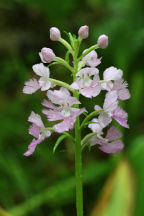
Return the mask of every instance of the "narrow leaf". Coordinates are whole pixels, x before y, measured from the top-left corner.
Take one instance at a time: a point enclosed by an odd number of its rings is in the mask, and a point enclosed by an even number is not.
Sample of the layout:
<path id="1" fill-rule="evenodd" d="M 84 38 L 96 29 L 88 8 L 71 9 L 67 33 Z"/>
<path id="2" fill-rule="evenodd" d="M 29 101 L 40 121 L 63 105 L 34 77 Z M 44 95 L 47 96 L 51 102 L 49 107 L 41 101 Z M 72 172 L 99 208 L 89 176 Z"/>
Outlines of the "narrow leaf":
<path id="1" fill-rule="evenodd" d="M 57 140 L 55 144 L 53 149 L 53 153 L 55 153 L 56 150 L 59 145 L 67 136 L 68 135 L 61 135 Z"/>

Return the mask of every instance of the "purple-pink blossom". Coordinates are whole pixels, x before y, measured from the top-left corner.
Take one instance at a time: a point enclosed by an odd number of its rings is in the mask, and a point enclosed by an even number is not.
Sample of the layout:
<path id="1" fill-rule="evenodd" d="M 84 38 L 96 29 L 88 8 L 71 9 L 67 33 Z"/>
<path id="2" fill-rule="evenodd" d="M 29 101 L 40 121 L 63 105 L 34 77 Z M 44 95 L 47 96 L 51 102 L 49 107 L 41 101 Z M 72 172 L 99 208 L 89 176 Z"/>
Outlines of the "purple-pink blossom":
<path id="1" fill-rule="evenodd" d="M 55 90 L 53 91 L 49 90 L 47 94 L 48 97 L 50 101 L 45 100 L 42 104 L 49 109 L 44 109 L 43 112 L 47 117 L 49 121 L 52 121 L 63 120 L 63 121 L 57 124 L 53 127 L 56 132 L 61 133 L 65 131 L 68 131 L 74 127 L 74 124 L 76 120 L 77 116 L 78 116 L 82 113 L 87 111 L 83 108 L 79 109 L 80 108 L 74 108 L 73 105 L 76 104 L 80 104 L 80 103 L 76 98 L 71 96 L 69 92 L 66 88 L 61 87 L 60 90 Z M 58 105 L 60 106 L 55 106 L 54 104 Z"/>
<path id="2" fill-rule="evenodd" d="M 32 123 L 32 124 L 29 128 L 29 134 L 31 134 L 34 138 L 31 143 L 28 147 L 28 151 L 25 152 L 24 155 L 27 156 L 31 155 L 34 152 L 37 145 L 38 144 L 40 144 L 43 140 L 51 135 L 51 132 L 45 128 L 45 127 L 40 116 L 41 115 L 35 114 L 37 113 L 32 112 L 28 119 L 28 121 Z"/>
<path id="3" fill-rule="evenodd" d="M 99 76 L 99 72 L 97 68 L 88 68 L 88 67 L 80 70 L 76 75 L 76 80 L 75 82 L 71 84 L 71 88 L 79 90 L 80 93 L 84 96 L 89 98 L 94 97 L 95 97 L 99 94 L 101 90 L 101 86 L 99 80 L 100 82 Z"/>
<path id="4" fill-rule="evenodd" d="M 33 70 L 36 75 L 40 76 L 40 79 L 38 81 L 35 79 L 30 79 L 29 81 L 25 82 L 25 86 L 24 87 L 23 92 L 27 94 L 31 94 L 35 92 L 36 91 L 41 88 L 42 91 L 45 91 L 49 89 L 54 87 L 56 85 L 54 84 L 53 83 L 49 81 L 50 71 L 48 67 L 44 66 L 44 64 L 42 63 L 38 64 L 33 65 Z"/>
<path id="5" fill-rule="evenodd" d="M 99 145 L 99 149 L 104 152 L 109 154 L 110 153 L 118 153 L 122 150 L 124 146 L 122 141 L 120 140 L 119 140 L 122 136 L 121 132 L 119 130 L 112 126 L 108 131 L 106 136 L 105 138 L 101 137 L 98 137 L 97 134 L 90 138 L 88 141 L 89 142 L 91 146 L 98 144 Z"/>

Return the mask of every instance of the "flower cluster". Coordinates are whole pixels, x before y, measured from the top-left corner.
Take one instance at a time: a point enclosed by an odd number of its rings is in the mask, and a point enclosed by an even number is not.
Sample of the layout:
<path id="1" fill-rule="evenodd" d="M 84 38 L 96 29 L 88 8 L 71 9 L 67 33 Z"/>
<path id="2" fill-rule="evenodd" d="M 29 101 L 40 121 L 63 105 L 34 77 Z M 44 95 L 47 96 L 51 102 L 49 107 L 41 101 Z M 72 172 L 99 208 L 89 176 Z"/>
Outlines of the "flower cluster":
<path id="1" fill-rule="evenodd" d="M 63 44 L 68 50 L 68 54 L 72 55 L 73 59 L 72 65 L 70 65 L 68 60 L 57 57 L 51 48 L 42 48 L 39 54 L 41 61 L 39 64 L 35 64 L 32 68 L 34 72 L 40 79 L 33 78 L 26 82 L 23 91 L 26 94 L 31 94 L 40 89 L 46 92 L 47 99 L 43 100 L 42 104 L 44 107 L 42 112 L 47 118 L 48 122 L 54 122 L 52 127 L 45 127 L 40 116 L 32 112 L 28 119 L 32 124 L 29 129 L 29 132 L 34 138 L 28 147 L 28 151 L 23 155 L 27 156 L 31 155 L 34 151 L 37 145 L 54 132 L 60 133 L 71 136 L 68 132 L 74 128 L 76 120 L 84 112 L 86 116 L 80 126 L 80 131 L 86 125 L 92 132 L 86 135 L 81 142 L 82 147 L 89 143 L 91 146 L 98 144 L 100 149 L 104 152 L 109 153 L 118 153 L 124 146 L 120 139 L 122 135 L 115 127 L 111 126 L 108 130 L 106 136 L 103 135 L 106 127 L 110 125 L 113 119 L 117 121 L 122 126 L 126 128 L 130 128 L 127 122 L 128 118 L 128 114 L 119 106 L 119 100 L 126 100 L 130 98 L 130 94 L 127 88 L 128 84 L 122 79 L 123 71 L 112 66 L 106 69 L 103 73 L 103 80 L 100 80 L 99 71 L 97 67 L 101 64 L 102 58 L 98 58 L 98 54 L 95 50 L 99 48 L 105 49 L 108 45 L 108 36 L 102 35 L 97 39 L 97 44 L 83 51 L 80 57 L 78 57 L 78 53 L 82 40 L 87 38 L 89 34 L 89 30 L 88 26 L 81 26 L 78 32 L 78 38 L 69 34 L 70 44 L 61 37 L 61 34 L 58 28 L 54 27 L 50 29 L 50 39 L 53 41 L 57 41 Z M 64 82 L 50 78 L 50 66 L 54 64 L 60 64 L 66 67 L 72 73 L 73 81 L 70 85 Z M 79 95 L 89 98 L 97 97 L 102 91 L 106 93 L 102 109 L 99 105 L 95 105 L 92 113 L 88 114 L 86 109 L 79 107 L 81 103 L 79 100 Z M 53 64 L 46 65 L 51 62 Z M 52 90 L 53 88 L 57 89 Z"/>

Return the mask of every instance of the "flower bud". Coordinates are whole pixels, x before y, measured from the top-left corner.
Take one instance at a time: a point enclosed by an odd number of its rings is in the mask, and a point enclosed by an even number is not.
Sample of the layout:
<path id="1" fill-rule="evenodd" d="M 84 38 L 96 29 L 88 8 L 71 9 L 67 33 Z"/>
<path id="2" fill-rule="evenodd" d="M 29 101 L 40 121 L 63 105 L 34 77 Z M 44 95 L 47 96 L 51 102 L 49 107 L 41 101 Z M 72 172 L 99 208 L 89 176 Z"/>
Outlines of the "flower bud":
<path id="1" fill-rule="evenodd" d="M 61 36 L 61 34 L 58 28 L 54 27 L 53 27 L 51 28 L 50 29 L 50 39 L 53 41 L 58 41 Z"/>
<path id="2" fill-rule="evenodd" d="M 99 47 L 100 48 L 104 49 L 105 48 L 108 46 L 108 36 L 104 34 L 100 36 L 99 37 L 97 43 Z"/>
<path id="3" fill-rule="evenodd" d="M 81 26 L 78 32 L 79 36 L 83 39 L 84 39 L 88 38 L 89 32 L 89 28 L 86 24 L 85 26 Z"/>
<path id="4" fill-rule="evenodd" d="M 40 56 L 42 62 L 45 63 L 49 63 L 53 61 L 55 57 L 55 55 L 52 49 L 48 48 L 45 48 L 45 47 L 41 49 L 41 52 L 39 52 L 39 56 Z"/>

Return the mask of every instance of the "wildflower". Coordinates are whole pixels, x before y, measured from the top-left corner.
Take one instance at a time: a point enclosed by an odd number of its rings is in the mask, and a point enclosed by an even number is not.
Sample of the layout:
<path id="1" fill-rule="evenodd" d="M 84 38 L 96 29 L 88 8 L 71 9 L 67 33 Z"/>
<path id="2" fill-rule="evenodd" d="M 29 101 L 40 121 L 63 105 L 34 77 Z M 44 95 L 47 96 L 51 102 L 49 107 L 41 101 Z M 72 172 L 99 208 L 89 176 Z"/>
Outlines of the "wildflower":
<path id="1" fill-rule="evenodd" d="M 104 34 L 100 36 L 99 37 L 97 43 L 99 47 L 100 48 L 104 49 L 105 48 L 108 46 L 108 36 Z"/>
<path id="2" fill-rule="evenodd" d="M 39 86 L 40 86 L 42 91 L 49 90 L 47 89 L 52 88 L 56 85 L 52 83 L 49 81 L 50 72 L 49 68 L 44 66 L 43 63 L 39 63 L 41 64 L 37 64 L 32 67 L 34 72 L 39 76 L 41 77 L 38 82 L 39 82 Z"/>
<path id="3" fill-rule="evenodd" d="M 25 86 L 24 87 L 23 92 L 27 94 L 31 94 L 35 92 L 36 91 L 41 88 L 42 91 L 49 90 L 47 89 L 52 88 L 56 85 L 54 84 L 49 81 L 49 77 L 50 73 L 49 68 L 46 67 L 42 64 L 44 63 L 39 63 L 41 64 L 36 64 L 32 67 L 34 72 L 35 72 L 36 75 L 40 76 L 40 78 L 38 82 L 36 79 L 30 79 L 29 81 L 25 82 Z"/>
<path id="4" fill-rule="evenodd" d="M 104 101 L 103 109 L 104 111 L 100 113 L 99 118 L 98 116 L 99 121 L 103 123 L 103 127 L 105 127 L 112 122 L 112 118 L 116 120 L 120 125 L 126 128 L 129 128 L 129 125 L 127 123 L 128 116 L 126 112 L 121 108 L 118 105 L 118 98 L 117 91 L 109 91 L 106 95 L 106 97 Z M 102 108 L 98 106 L 95 106 L 95 110 L 98 110 Z"/>
<path id="5" fill-rule="evenodd" d="M 71 88 L 76 89 L 78 89 L 80 93 L 84 96 L 89 98 L 94 97 L 95 97 L 99 94 L 101 90 L 101 86 L 99 82 L 99 72 L 97 68 L 87 68 L 89 67 L 82 69 L 76 74 L 76 80 L 75 82 L 71 84 Z M 93 75 L 93 79 L 92 77 Z"/>
<path id="6" fill-rule="evenodd" d="M 54 126 L 54 130 L 59 133 L 61 133 L 65 131 L 68 131 L 74 127 L 74 125 L 77 116 L 86 111 L 84 108 L 79 109 L 77 108 L 71 107 L 75 104 L 80 104 L 80 103 L 76 98 L 71 96 L 68 90 L 62 87 L 61 86 L 60 90 L 55 90 L 53 91 L 49 90 L 47 94 L 47 95 L 50 100 L 50 101 L 45 100 L 42 104 L 49 109 L 44 109 L 43 112 L 47 117 L 49 121 L 51 121 L 64 120 Z M 60 106 L 56 106 L 53 104 L 56 104 Z"/>
<path id="7" fill-rule="evenodd" d="M 88 67 L 93 67 L 93 68 L 97 66 L 101 63 L 101 58 L 98 58 L 98 56 L 96 52 L 97 51 L 92 50 L 94 51 L 92 51 L 84 57 L 83 57 L 82 61 L 84 61 L 85 65 L 90 66 Z M 85 49 L 83 53 L 86 51 Z"/>
<path id="8" fill-rule="evenodd" d="M 122 75 L 123 75 L 123 71 L 112 66 L 108 68 L 104 71 L 103 76 L 103 80 L 101 84 L 102 88 L 108 91 L 110 91 L 113 87 L 113 82 L 111 82 L 117 80 L 121 79 Z"/>
<path id="9" fill-rule="evenodd" d="M 79 36 L 83 39 L 84 39 L 88 38 L 89 34 L 89 28 L 86 24 L 85 26 L 81 26 L 78 32 Z"/>
<path id="10" fill-rule="evenodd" d="M 32 152 L 34 152 L 37 145 L 38 144 L 40 144 L 43 140 L 51 135 L 51 132 L 45 128 L 45 127 L 42 121 L 40 116 L 37 114 L 33 112 L 32 112 L 28 119 L 28 121 L 32 123 L 32 124 L 29 129 L 29 134 L 30 134 L 34 137 L 35 137 L 32 141 L 30 145 L 28 147 L 28 151 L 24 153 L 25 156 L 29 156 L 30 155 L 34 153 Z"/>
<path id="11" fill-rule="evenodd" d="M 53 27 L 51 28 L 50 29 L 50 39 L 53 41 L 58 41 L 59 39 L 60 37 L 61 39 L 61 34 L 58 28 L 54 27 Z"/>
<path id="12" fill-rule="evenodd" d="M 43 48 L 42 48 L 40 53 L 39 51 L 39 55 L 40 57 L 42 62 L 45 63 L 49 63 L 53 61 L 54 61 L 55 55 L 52 49 L 48 48 Z"/>
<path id="13" fill-rule="evenodd" d="M 108 130 L 107 134 L 105 138 L 101 137 L 98 137 L 97 134 L 90 138 L 88 141 L 89 142 L 91 146 L 98 144 L 99 145 L 99 149 L 104 152 L 109 154 L 110 153 L 118 153 L 122 150 L 124 146 L 121 140 L 119 140 L 122 136 L 121 132 L 114 127 L 113 126 Z"/>

